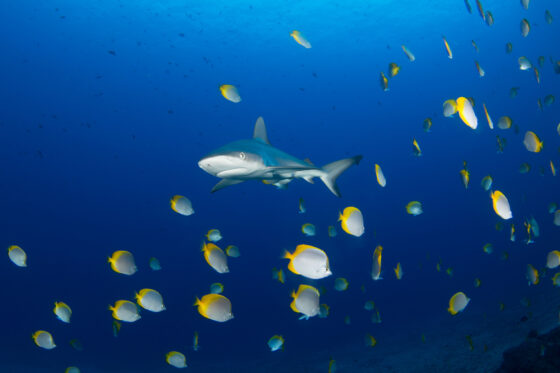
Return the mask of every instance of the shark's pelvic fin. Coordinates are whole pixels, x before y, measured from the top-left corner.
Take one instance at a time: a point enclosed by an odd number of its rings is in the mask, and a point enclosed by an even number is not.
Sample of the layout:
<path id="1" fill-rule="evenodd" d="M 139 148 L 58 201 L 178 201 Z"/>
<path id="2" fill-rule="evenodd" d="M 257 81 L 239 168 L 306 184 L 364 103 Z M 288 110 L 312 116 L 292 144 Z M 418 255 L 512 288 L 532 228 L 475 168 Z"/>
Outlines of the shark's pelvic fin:
<path id="1" fill-rule="evenodd" d="M 253 136 L 254 139 L 264 143 L 270 145 L 267 135 L 266 127 L 264 121 L 262 117 L 258 117 L 258 118 L 255 124 Z"/>
<path id="2" fill-rule="evenodd" d="M 219 182 L 212 188 L 211 193 L 213 193 L 226 187 L 229 186 L 233 185 L 238 184 L 244 181 L 245 180 L 231 179 L 223 179 Z"/>
<path id="3" fill-rule="evenodd" d="M 331 192 L 335 194 L 336 196 L 341 197 L 341 195 L 338 187 L 336 184 L 336 180 L 340 174 L 354 164 L 358 165 L 362 158 L 361 154 L 357 156 L 336 161 L 323 166 L 322 170 L 326 172 L 325 176 L 320 177 L 321 179 Z"/>

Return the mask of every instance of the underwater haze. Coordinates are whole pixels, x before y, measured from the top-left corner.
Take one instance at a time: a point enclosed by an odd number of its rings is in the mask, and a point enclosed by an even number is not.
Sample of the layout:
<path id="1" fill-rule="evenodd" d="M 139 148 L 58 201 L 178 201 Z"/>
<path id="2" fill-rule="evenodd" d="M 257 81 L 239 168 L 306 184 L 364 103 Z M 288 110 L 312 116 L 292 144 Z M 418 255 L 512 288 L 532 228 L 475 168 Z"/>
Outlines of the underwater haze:
<path id="1" fill-rule="evenodd" d="M 0 210 L 0 240 L 6 251 L 0 265 L 4 304 L 1 308 L 0 373 L 174 372 L 168 352 L 184 353 L 188 372 L 490 372 L 499 368 L 505 350 L 521 343 L 530 331 L 546 332 L 558 326 L 560 305 L 560 218 L 560 103 L 560 2 L 553 0 L 436 0 L 214 1 L 176 0 L 1 0 L 0 5 Z M 220 283 L 234 318 L 216 322 L 208 296 L 213 283 Z M 144 288 L 161 293 L 165 310 L 148 311 L 134 295 Z M 121 299 L 136 303 L 140 319 L 130 322 L 107 308 Z M 297 296 L 300 284 L 319 296 L 310 313 Z M 137 271 L 111 264 L 121 250 L 132 253 Z M 54 302 L 64 302 L 72 311 L 69 324 L 56 318 Z M 306 247 L 310 244 L 320 254 L 293 267 Z M 56 348 L 37 337 L 36 331 L 50 332 Z M 272 352 L 268 340 L 282 335 L 283 346 Z M 215 157 L 199 161 L 229 143 L 243 139 Z M 239 257 L 222 254 L 232 244 L 239 249 Z M 301 272 L 326 270 L 318 280 Z M 212 162 L 221 177 L 200 167 Z M 210 245 L 212 228 L 224 237 Z M 233 184 L 210 193 L 219 180 Z M 456 293 L 466 294 L 466 306 L 457 301 Z M 227 273 L 214 264 L 226 258 Z M 480 183 L 488 175 L 492 186 Z"/>

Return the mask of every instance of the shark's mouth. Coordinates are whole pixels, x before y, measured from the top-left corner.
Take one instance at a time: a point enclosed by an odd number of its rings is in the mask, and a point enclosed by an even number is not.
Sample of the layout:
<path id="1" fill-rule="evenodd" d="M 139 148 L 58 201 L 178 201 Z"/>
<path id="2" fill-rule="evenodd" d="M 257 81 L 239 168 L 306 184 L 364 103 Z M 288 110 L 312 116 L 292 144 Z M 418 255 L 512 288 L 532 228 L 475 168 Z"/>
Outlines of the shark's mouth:
<path id="1" fill-rule="evenodd" d="M 225 170 L 220 172 L 216 174 L 217 177 L 224 178 L 232 178 L 243 177 L 248 175 L 252 173 L 252 170 L 251 170 L 247 168 L 235 168 L 233 169 Z"/>

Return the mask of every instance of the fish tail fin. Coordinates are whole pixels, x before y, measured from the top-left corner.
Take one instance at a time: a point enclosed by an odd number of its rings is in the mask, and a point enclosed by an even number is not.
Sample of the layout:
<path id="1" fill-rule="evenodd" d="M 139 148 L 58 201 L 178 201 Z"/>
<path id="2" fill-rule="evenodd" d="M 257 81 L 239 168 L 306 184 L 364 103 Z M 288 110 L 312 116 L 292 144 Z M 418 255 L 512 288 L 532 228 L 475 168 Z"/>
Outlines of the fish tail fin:
<path id="1" fill-rule="evenodd" d="M 202 304 L 200 299 L 197 297 L 195 297 L 195 301 L 193 305 L 194 306 L 198 306 Z"/>
<path id="2" fill-rule="evenodd" d="M 324 184 L 328 187 L 330 191 L 338 197 L 342 196 L 341 195 L 338 187 L 336 184 L 336 180 L 342 172 L 343 172 L 351 166 L 355 164 L 358 165 L 362 158 L 362 156 L 360 155 L 353 157 L 344 159 L 333 162 L 323 166 L 322 170 L 326 173 L 325 175 L 320 177 Z"/>
<path id="3" fill-rule="evenodd" d="M 293 256 L 289 251 L 285 250 L 282 257 L 284 259 L 289 259 L 291 260 Z"/>

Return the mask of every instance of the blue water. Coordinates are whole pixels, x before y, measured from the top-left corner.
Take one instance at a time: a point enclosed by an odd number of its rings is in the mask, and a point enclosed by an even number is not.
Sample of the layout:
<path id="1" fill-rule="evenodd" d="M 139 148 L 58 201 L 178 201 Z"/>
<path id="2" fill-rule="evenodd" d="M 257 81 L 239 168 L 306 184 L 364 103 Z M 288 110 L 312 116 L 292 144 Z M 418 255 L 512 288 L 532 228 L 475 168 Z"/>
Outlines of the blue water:
<path id="1" fill-rule="evenodd" d="M 558 248 L 560 233 L 547 209 L 549 202 L 560 203 L 560 176 L 551 176 L 549 160 L 560 169 L 559 103 L 538 110 L 537 99 L 551 93 L 560 99 L 560 76 L 554 73 L 549 57 L 559 59 L 560 4 L 552 0 L 534 0 L 527 11 L 517 2 L 483 1 L 496 20 L 491 28 L 483 23 L 472 0 L 473 14 L 467 13 L 463 0 L 403 1 L 119 1 L 0 1 L 0 211 L 1 246 L 20 245 L 28 254 L 28 268 L 18 268 L 6 258 L 0 263 L 4 302 L 1 308 L 0 368 L 1 372 L 63 372 L 68 365 L 80 366 L 83 372 L 173 372 L 164 355 L 172 349 L 185 353 L 190 370 L 200 372 L 327 371 L 329 358 L 347 362 L 345 371 L 352 371 L 352 362 L 381 354 L 385 344 L 397 350 L 400 342 L 471 320 L 473 334 L 480 319 L 499 313 L 498 304 L 517 305 L 523 297 L 556 295 L 550 269 L 537 286 L 527 287 L 526 264 L 544 269 L 547 252 Z M 198 159 L 227 142 L 251 137 L 256 117 L 264 116 L 271 144 L 301 159 L 310 158 L 317 166 L 358 154 L 365 156 L 359 166 L 350 168 L 337 180 L 343 197 L 336 198 L 318 179 L 314 185 L 296 179 L 285 191 L 253 181 L 208 193 L 218 179 L 198 168 Z M 142 320 L 124 325 L 117 339 L 112 334 L 112 318 L 107 306 L 145 287 L 159 290 L 168 310 L 158 314 L 142 311 Z M 304 242 L 322 248 L 329 255 L 333 276 L 315 282 L 288 272 L 282 252 Z M 320 299 L 331 307 L 329 318 L 303 321 L 289 308 L 291 291 L 303 282 L 327 289 Z M 202 318 L 192 305 L 196 296 L 206 295 L 212 282 L 222 282 L 236 318 L 223 324 Z M 218 227 L 224 237 L 218 246 L 238 245 L 242 257 L 229 259 L 230 274 L 217 274 L 205 261 L 199 247 L 207 230 Z M 517 231 L 516 243 L 509 240 L 509 220 L 501 232 L 493 228 L 500 219 L 493 211 L 490 199 L 479 183 L 489 173 L 510 201 Z M 442 101 L 460 96 L 473 97 L 480 126 L 474 132 L 457 118 L 443 118 Z M 365 233 L 360 239 L 343 233 L 337 223 L 338 213 L 347 206 L 356 206 L 364 213 Z M 106 258 L 115 250 L 132 251 L 140 271 L 130 277 L 112 272 Z M 169 199 L 177 193 L 191 198 L 196 214 L 185 218 L 169 209 Z M 451 294 L 463 290 L 473 300 L 462 314 L 452 317 L 446 311 Z M 481 103 L 485 102 L 495 125 L 503 114 L 510 116 L 520 132 L 488 129 Z M 531 71 L 520 71 L 516 59 L 524 54 L 536 65 L 538 56 L 546 56 L 539 85 Z M 50 330 L 58 347 L 48 352 L 35 346 L 30 336 L 37 329 Z M 542 153 L 527 153 L 521 141 L 526 130 L 534 130 L 545 143 Z M 376 245 L 383 245 L 383 281 L 371 281 L 372 252 Z M 532 214 L 539 223 L 542 236 L 526 246 L 523 222 Z M 73 307 L 72 324 L 58 322 L 51 309 L 59 299 Z M 384 93 L 379 84 L 379 75 L 393 61 L 402 68 Z M 217 88 L 222 84 L 236 84 L 243 100 L 237 104 L 224 100 Z M 276 333 L 286 337 L 285 351 L 270 353 L 265 342 Z M 373 298 L 384 322 L 373 325 L 363 303 Z M 305 34 L 314 47 L 305 50 L 288 35 L 295 28 Z M 422 201 L 424 213 L 416 217 L 406 214 L 405 205 L 412 200 Z M 380 163 L 387 178 L 387 188 L 377 186 L 373 164 Z M 472 180 L 466 191 L 458 172 L 467 160 Z M 283 268 L 288 276 L 285 285 L 271 279 L 271 268 Z M 309 221 L 317 226 L 316 237 L 304 237 L 299 228 Z M 345 293 L 333 289 L 336 277 L 346 277 L 351 285 Z M 522 17 L 531 21 L 531 33 L 523 39 L 518 28 Z M 496 153 L 496 134 L 508 139 L 504 154 Z M 372 349 L 363 345 L 364 333 L 373 334 L 379 345 Z M 157 257 L 164 269 L 154 273 L 147 264 L 150 257 Z M 67 342 L 76 337 L 84 344 L 84 352 L 75 351 Z M 391 268 L 400 261 L 405 275 L 398 282 Z M 426 116 L 433 118 L 432 132 L 424 133 L 421 125 Z M 191 350 L 193 331 L 200 333 L 200 351 Z M 423 155 L 412 156 L 412 137 L 418 139 Z M 446 55 L 441 36 L 446 37 L 454 53 L 451 61 Z M 399 45 L 405 44 L 417 57 L 410 63 Z M 511 330 L 498 329 L 489 331 L 506 341 Z M 530 312 L 556 314 L 558 304 Z M 517 172 L 522 161 L 533 166 L 528 175 Z M 298 215 L 298 198 L 304 198 L 308 212 Z M 327 225 L 337 225 L 338 237 L 328 238 Z M 487 75 L 480 79 L 473 60 L 479 61 Z M 551 25 L 544 21 L 545 8 L 556 18 Z M 494 254 L 483 254 L 482 245 L 493 243 Z M 510 98 L 509 90 L 520 86 L 518 97 Z M 513 53 L 505 54 L 506 42 L 513 43 Z M 473 286 L 475 276 L 483 280 L 480 289 Z M 473 39 L 480 46 L 478 54 L 470 44 Z M 437 273 L 435 265 L 441 259 L 443 270 Z M 451 277 L 444 273 L 449 266 L 455 271 Z M 405 362 L 394 371 L 407 371 Z"/>

